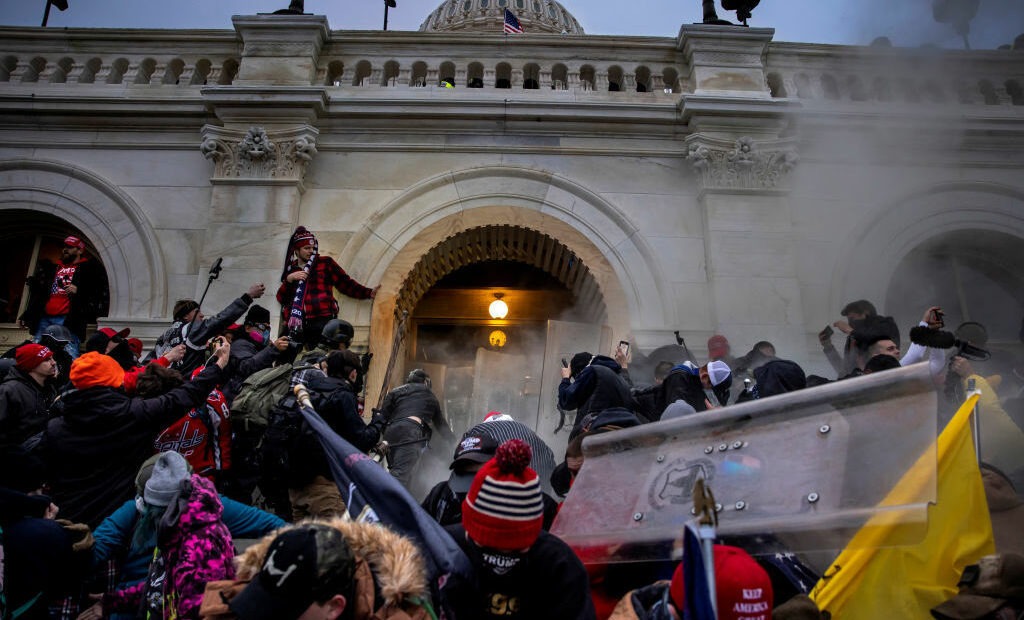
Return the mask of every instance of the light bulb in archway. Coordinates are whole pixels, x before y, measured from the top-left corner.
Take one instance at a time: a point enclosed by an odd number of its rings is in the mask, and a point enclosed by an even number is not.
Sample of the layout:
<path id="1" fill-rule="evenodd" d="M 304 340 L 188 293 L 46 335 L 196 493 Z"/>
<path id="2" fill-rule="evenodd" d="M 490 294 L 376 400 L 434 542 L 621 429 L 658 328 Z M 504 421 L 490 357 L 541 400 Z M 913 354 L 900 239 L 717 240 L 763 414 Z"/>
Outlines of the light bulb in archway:
<path id="1" fill-rule="evenodd" d="M 489 335 L 489 344 L 493 347 L 498 349 L 502 348 L 506 345 L 507 341 L 507 337 L 506 333 L 500 330 L 493 330 Z"/>
<path id="2" fill-rule="evenodd" d="M 496 299 L 489 304 L 489 314 L 494 319 L 503 319 L 507 316 L 509 309 L 507 303 L 502 300 L 503 294 L 497 292 L 495 295 Z"/>

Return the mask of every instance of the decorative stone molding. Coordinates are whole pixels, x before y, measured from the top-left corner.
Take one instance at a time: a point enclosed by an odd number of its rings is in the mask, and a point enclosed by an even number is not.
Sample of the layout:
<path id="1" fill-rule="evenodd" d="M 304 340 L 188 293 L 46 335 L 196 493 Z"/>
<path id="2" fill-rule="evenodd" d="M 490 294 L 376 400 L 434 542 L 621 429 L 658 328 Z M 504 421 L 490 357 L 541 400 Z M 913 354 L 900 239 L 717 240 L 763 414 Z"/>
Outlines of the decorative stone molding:
<path id="1" fill-rule="evenodd" d="M 758 143 L 748 136 L 741 137 L 731 144 L 724 140 L 712 139 L 696 136 L 687 141 L 687 159 L 701 178 L 703 188 L 734 189 L 779 189 L 800 158 L 790 142 Z"/>
<path id="2" fill-rule="evenodd" d="M 216 166 L 212 181 L 251 180 L 268 180 L 288 182 L 301 182 L 309 163 L 317 153 L 315 144 L 318 132 L 314 127 L 306 126 L 291 130 L 267 132 L 262 126 L 251 126 L 246 132 L 207 125 L 203 129 L 203 139 L 200 149 L 204 157 L 214 162 Z"/>

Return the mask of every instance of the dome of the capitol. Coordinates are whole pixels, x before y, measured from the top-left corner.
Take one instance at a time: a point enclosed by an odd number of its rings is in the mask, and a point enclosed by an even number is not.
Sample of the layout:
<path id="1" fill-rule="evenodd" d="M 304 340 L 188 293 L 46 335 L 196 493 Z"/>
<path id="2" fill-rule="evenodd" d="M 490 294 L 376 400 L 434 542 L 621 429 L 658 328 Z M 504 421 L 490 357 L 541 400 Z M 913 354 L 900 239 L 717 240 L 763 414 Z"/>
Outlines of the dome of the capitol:
<path id="1" fill-rule="evenodd" d="M 433 11 L 421 25 L 419 30 L 429 32 L 489 32 L 499 34 L 503 32 L 504 12 L 507 7 L 519 21 L 525 33 L 584 34 L 583 29 L 573 15 L 566 10 L 560 3 L 553 0 L 445 0 L 438 8 Z"/>

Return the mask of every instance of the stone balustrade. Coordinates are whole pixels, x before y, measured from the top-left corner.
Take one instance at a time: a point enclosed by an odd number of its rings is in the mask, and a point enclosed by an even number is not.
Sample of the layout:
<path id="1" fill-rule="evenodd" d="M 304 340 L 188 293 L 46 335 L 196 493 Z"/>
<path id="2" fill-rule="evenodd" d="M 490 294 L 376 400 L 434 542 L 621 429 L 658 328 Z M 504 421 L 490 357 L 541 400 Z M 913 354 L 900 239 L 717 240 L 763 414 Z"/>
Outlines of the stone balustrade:
<path id="1" fill-rule="evenodd" d="M 617 97 L 673 97 L 694 91 L 681 40 L 661 37 L 622 37 L 535 35 L 517 38 L 512 45 L 501 35 L 334 31 L 317 59 L 314 85 L 327 87 L 329 93 L 370 89 L 412 89 L 430 87 L 495 90 L 592 93 L 617 93 Z M 763 61 L 765 89 L 773 98 L 870 104 L 882 102 L 953 105 L 1024 105 L 1024 75 L 1019 75 L 1018 51 L 957 51 L 827 46 L 770 42 Z M 167 35 L 149 47 L 143 30 L 128 46 L 114 35 L 104 38 L 104 31 L 69 29 L 60 32 L 26 28 L 0 28 L 0 87 L 21 84 L 179 86 L 232 85 L 245 55 L 232 31 L 180 31 L 173 40 Z M 46 32 L 41 39 L 32 34 Z"/>

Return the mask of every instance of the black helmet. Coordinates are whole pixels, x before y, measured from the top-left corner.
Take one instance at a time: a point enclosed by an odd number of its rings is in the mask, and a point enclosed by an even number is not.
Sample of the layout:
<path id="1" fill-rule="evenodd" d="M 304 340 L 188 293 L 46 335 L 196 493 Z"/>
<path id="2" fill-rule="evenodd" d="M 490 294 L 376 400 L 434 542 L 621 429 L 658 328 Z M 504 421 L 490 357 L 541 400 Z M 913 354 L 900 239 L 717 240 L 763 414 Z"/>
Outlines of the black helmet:
<path id="1" fill-rule="evenodd" d="M 321 336 L 324 343 L 335 346 L 340 345 L 349 346 L 354 335 L 354 331 L 353 327 L 349 322 L 339 319 L 330 319 L 323 328 Z"/>
<path id="2" fill-rule="evenodd" d="M 430 387 L 430 378 L 426 371 L 418 368 L 411 371 L 407 377 L 406 383 L 423 383 Z"/>

